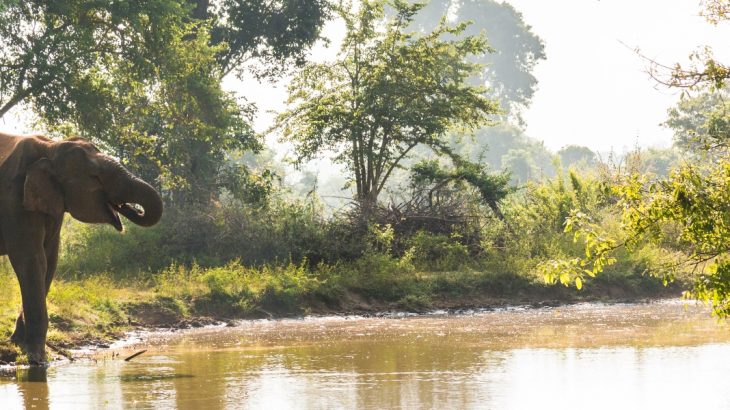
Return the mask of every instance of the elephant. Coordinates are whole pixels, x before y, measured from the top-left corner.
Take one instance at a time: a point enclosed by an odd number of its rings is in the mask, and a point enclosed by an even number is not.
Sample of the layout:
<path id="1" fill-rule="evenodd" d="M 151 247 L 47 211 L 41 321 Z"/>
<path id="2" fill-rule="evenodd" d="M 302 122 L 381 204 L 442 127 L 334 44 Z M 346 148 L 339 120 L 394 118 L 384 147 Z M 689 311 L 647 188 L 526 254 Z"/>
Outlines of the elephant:
<path id="1" fill-rule="evenodd" d="M 101 152 L 91 143 L 78 137 L 55 141 L 41 135 L 15 135 L 0 133 L 0 255 L 7 255 L 19 281 L 23 305 L 10 340 L 26 353 L 31 364 L 46 364 L 45 350 L 48 321 L 46 298 L 57 267 L 61 226 L 66 212 L 79 221 L 87 223 L 110 224 L 118 231 L 123 232 L 123 225 L 119 215 L 140 226 L 152 226 L 160 220 L 163 212 L 163 202 L 160 194 L 150 185 L 131 173 L 115 159 Z"/>

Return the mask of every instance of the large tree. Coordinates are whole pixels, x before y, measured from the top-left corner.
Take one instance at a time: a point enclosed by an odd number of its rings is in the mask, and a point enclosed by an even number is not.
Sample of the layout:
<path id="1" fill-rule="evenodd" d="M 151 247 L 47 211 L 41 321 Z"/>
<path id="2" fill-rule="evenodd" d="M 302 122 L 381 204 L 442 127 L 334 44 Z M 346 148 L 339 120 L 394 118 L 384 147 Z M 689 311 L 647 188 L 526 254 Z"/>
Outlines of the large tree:
<path id="1" fill-rule="evenodd" d="M 417 146 L 424 145 L 440 155 L 451 154 L 445 134 L 456 128 L 471 130 L 489 123 L 489 117 L 498 112 L 497 103 L 486 96 L 483 88 L 472 85 L 467 81 L 479 68 L 468 58 L 490 51 L 486 41 L 480 36 L 461 36 L 468 25 L 462 24 L 452 27 L 442 24 L 428 34 L 416 34 L 407 29 L 422 6 L 396 0 L 391 2 L 367 0 L 360 3 L 359 9 L 354 13 L 347 4 L 338 12 L 346 23 L 347 31 L 337 60 L 330 63 L 309 64 L 300 71 L 290 85 L 289 110 L 279 116 L 277 124 L 283 131 L 284 139 L 293 143 L 300 162 L 331 152 L 336 162 L 345 164 L 355 185 L 356 199 L 365 210 L 373 209 L 391 174 L 399 168 Z M 395 9 L 394 17 L 386 19 L 385 6 Z"/>
<path id="2" fill-rule="evenodd" d="M 521 13 L 508 3 L 495 0 L 430 0 L 414 19 L 414 27 L 425 33 L 433 30 L 439 25 L 442 18 L 447 18 L 457 24 L 467 22 L 471 23 L 463 32 L 464 36 L 484 34 L 495 52 L 473 55 L 472 60 L 482 65 L 482 69 L 476 72 L 472 79 L 475 83 L 489 86 L 489 95 L 499 100 L 505 113 L 519 119 L 520 111 L 528 106 L 536 89 L 537 81 L 532 72 L 538 62 L 546 58 L 543 42 L 525 22 Z"/>
<path id="3" fill-rule="evenodd" d="M 329 3 L 325 0 L 225 0 L 212 3 L 208 0 L 124 0 L 108 2 L 90 0 L 0 1 L 0 118 L 19 103 L 32 102 L 43 96 L 51 97 L 54 104 L 70 103 L 62 98 L 77 86 L 76 79 L 91 69 L 105 69 L 108 64 L 123 60 L 134 65 L 134 70 L 141 74 L 153 72 L 164 57 L 164 50 L 175 38 L 181 28 L 191 22 L 206 22 L 206 26 L 196 28 L 210 31 L 209 45 L 216 48 L 217 71 L 219 78 L 244 66 L 247 61 L 258 59 L 264 69 L 290 62 L 302 63 L 308 49 L 319 37 L 321 28 L 328 15 Z M 40 102 L 36 108 L 49 108 Z"/>
<path id="4" fill-rule="evenodd" d="M 254 67 L 258 75 L 273 75 L 293 63 L 301 63 L 308 49 L 319 37 L 320 29 L 328 14 L 328 3 L 324 0 L 227 0 L 216 2 L 205 0 L 159 0 L 102 2 L 91 0 L 0 2 L 0 117 L 18 104 L 29 106 L 50 128 L 61 128 L 89 138 L 117 156 L 130 167 L 169 192 L 168 199 L 182 203 L 208 202 L 222 188 L 247 187 L 248 169 L 225 160 L 228 151 L 257 149 L 261 144 L 248 126 L 254 108 L 221 89 L 221 81 L 225 75 Z"/>
<path id="5" fill-rule="evenodd" d="M 108 2 L 86 1 L 0 1 L 0 106 L 0 117 L 19 104 L 30 103 L 39 111 L 69 103 L 67 93 L 76 87 L 79 78 L 91 69 L 104 67 L 109 60 L 125 60 L 135 65 L 135 71 L 151 71 L 156 52 L 171 40 L 185 13 L 179 2 L 168 0 L 152 0 L 143 2 L 129 1 Z"/>
<path id="6" fill-rule="evenodd" d="M 488 127 L 478 130 L 473 139 L 457 139 L 452 144 L 453 149 L 474 161 L 484 160 L 494 169 L 508 168 L 513 174 L 513 181 L 522 181 L 554 174 L 553 162 L 550 154 L 536 141 L 525 136 L 522 113 L 529 105 L 537 87 L 537 80 L 533 74 L 535 66 L 546 57 L 543 42 L 525 21 L 521 13 L 508 3 L 497 0 L 430 0 L 416 15 L 411 27 L 423 33 L 431 32 L 444 18 L 453 23 L 471 23 L 461 35 L 485 35 L 493 52 L 473 55 L 469 59 L 482 65 L 469 80 L 473 85 L 488 86 L 488 96 L 498 101 L 502 110 L 503 123 L 501 127 Z M 420 0 L 408 0 L 413 3 Z"/>

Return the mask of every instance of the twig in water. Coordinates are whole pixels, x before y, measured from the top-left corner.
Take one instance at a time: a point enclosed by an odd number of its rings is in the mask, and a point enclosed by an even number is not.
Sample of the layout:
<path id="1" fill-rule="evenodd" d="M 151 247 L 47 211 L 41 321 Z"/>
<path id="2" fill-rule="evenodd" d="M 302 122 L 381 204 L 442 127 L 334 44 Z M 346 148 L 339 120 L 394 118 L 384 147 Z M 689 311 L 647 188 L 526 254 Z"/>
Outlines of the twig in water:
<path id="1" fill-rule="evenodd" d="M 148 350 L 141 350 L 124 359 L 124 361 L 129 361 L 142 354 L 146 352 Z"/>

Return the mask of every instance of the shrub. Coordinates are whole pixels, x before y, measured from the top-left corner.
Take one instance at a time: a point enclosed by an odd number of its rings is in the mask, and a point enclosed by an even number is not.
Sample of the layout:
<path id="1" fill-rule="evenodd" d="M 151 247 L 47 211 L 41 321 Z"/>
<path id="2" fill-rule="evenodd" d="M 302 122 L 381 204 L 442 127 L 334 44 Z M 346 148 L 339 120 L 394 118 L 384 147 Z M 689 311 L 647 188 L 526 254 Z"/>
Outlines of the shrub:
<path id="1" fill-rule="evenodd" d="M 188 269 L 177 264 L 163 271 L 156 279 L 156 290 L 161 295 L 187 300 L 197 313 L 236 316 L 271 310 L 279 312 L 296 312 L 306 299 L 318 293 L 323 282 L 306 267 L 306 261 L 298 265 L 291 263 L 284 265 L 265 265 L 259 268 L 244 267 L 239 261 L 233 261 L 221 267 L 213 268 L 200 268 L 197 264 Z"/>

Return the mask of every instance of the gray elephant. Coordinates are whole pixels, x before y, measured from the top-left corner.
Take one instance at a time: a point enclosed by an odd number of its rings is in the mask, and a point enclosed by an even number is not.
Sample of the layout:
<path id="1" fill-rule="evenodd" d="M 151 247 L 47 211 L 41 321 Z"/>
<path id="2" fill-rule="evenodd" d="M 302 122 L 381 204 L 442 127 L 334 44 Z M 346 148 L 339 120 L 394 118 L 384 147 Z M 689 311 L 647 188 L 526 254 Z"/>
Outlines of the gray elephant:
<path id="1" fill-rule="evenodd" d="M 132 174 L 114 159 L 102 153 L 92 144 L 81 138 L 73 138 L 58 142 L 42 136 L 19 136 L 0 133 L 0 255 L 7 255 L 19 281 L 22 297 L 22 311 L 19 316 L 11 340 L 26 352 L 31 363 L 36 364 L 46 363 L 45 349 L 48 321 L 46 297 L 56 269 L 62 221 L 65 212 L 69 212 L 75 219 L 88 223 L 109 223 L 121 232 L 123 227 L 119 214 L 140 226 L 151 226 L 158 222 L 163 212 L 163 204 L 159 193 L 151 186 Z"/>

